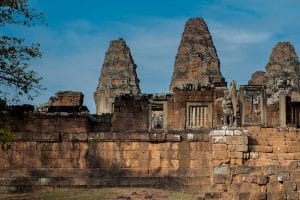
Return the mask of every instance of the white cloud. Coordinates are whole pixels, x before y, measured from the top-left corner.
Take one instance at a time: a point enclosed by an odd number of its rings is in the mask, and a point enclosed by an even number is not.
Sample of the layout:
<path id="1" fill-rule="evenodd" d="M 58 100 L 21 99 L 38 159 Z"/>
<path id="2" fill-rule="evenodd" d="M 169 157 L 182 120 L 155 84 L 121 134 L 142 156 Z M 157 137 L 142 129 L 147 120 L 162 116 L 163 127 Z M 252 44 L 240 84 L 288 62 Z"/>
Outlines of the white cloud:
<path id="1" fill-rule="evenodd" d="M 142 90 L 147 93 L 158 92 L 167 92 L 171 78 L 177 50 L 185 22 L 190 17 L 186 16 L 164 18 L 157 16 L 140 16 L 132 20 L 124 21 L 105 21 L 97 23 L 81 19 L 61 22 L 60 27 L 37 28 L 26 34 L 40 42 L 44 51 L 44 57 L 36 63 L 42 65 L 38 70 L 44 78 L 44 84 L 48 89 L 34 103 L 43 103 L 58 90 L 79 90 L 85 94 L 85 102 L 92 112 L 94 112 L 93 92 L 96 88 L 104 55 L 110 40 L 123 37 L 132 51 L 133 57 L 138 66 L 137 70 Z M 194 10 L 188 13 L 194 17 L 204 17 L 212 35 L 221 63 L 221 71 L 229 83 L 233 79 L 243 84 L 247 82 L 253 72 L 264 68 L 273 47 L 279 39 L 292 41 L 298 51 L 300 47 L 300 41 L 298 36 L 300 23 L 298 11 L 292 10 L 287 12 L 285 7 L 281 4 L 276 6 L 269 6 L 270 0 L 266 3 L 256 0 L 252 4 L 242 3 L 236 0 L 232 1 L 218 1 L 214 4 L 206 4 L 201 7 L 194 6 Z M 235 7 L 227 6 L 234 1 Z M 288 3 L 288 8 L 293 8 L 292 3 Z M 281 8 L 280 14 L 274 15 Z"/>
<path id="2" fill-rule="evenodd" d="M 218 25 L 212 25 L 211 28 L 215 38 L 231 44 L 235 45 L 256 44 L 264 42 L 270 39 L 272 35 L 272 33 L 263 31 L 257 31 L 249 30 L 241 28 L 227 26 L 216 24 Z"/>

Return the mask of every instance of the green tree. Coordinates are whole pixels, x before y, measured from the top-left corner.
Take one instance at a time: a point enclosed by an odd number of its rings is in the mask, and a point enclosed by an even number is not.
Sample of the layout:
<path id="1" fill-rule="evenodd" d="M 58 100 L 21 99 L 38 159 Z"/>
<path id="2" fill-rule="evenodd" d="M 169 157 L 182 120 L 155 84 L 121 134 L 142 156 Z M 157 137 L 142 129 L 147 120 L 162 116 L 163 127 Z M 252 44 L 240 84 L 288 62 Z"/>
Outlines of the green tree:
<path id="1" fill-rule="evenodd" d="M 25 95 L 30 99 L 37 95 L 42 88 L 40 84 L 41 78 L 36 72 L 29 69 L 30 61 L 33 59 L 41 57 L 40 45 L 36 43 L 31 44 L 27 44 L 24 38 L 13 37 L 3 33 L 0 36 L 0 98 L 10 101 L 15 100 L 20 96 Z M 4 32 L 6 26 L 9 25 L 25 26 L 29 27 L 37 24 L 38 23 L 43 23 L 43 15 L 28 6 L 28 0 L 0 0 L 0 24 L 1 32 Z M 13 91 L 14 95 L 11 94 Z"/>
<path id="2" fill-rule="evenodd" d="M 19 96 L 26 95 L 30 99 L 37 95 L 42 88 L 40 84 L 41 78 L 37 73 L 29 69 L 30 61 L 33 59 L 41 57 L 40 45 L 35 43 L 31 44 L 27 44 L 24 38 L 13 37 L 5 33 L 5 29 L 8 25 L 17 26 L 25 26 L 29 27 L 34 25 L 37 23 L 43 23 L 43 14 L 38 12 L 28 6 L 28 0 L 0 0 L 0 43 L 0 146 L 5 149 L 9 148 L 10 144 L 14 139 L 14 135 L 11 131 L 10 125 L 18 123 L 18 121 L 12 117 L 10 112 L 6 104 L 6 101 L 12 101 L 17 100 Z"/>

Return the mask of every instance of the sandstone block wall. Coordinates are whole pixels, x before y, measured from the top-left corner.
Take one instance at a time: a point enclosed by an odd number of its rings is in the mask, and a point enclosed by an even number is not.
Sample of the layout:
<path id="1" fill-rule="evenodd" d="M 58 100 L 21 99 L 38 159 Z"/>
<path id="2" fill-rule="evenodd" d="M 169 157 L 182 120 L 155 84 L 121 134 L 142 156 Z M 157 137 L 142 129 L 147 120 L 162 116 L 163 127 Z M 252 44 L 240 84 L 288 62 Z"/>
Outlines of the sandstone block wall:
<path id="1" fill-rule="evenodd" d="M 20 123 L 18 132 L 25 132 L 24 136 L 25 138 L 27 133 L 34 133 L 42 135 L 48 133 L 54 136 L 58 136 L 62 134 L 67 132 L 78 133 L 86 133 L 90 131 L 91 127 L 91 122 L 89 114 L 78 114 L 56 113 L 35 113 L 30 115 L 21 122 Z"/>
<path id="2" fill-rule="evenodd" d="M 51 97 L 49 101 L 49 106 L 82 106 L 83 102 L 83 97 L 84 97 L 82 93 L 81 92 L 67 91 L 56 92 L 55 96 Z"/>
<path id="3" fill-rule="evenodd" d="M 211 172 L 210 169 L 211 152 L 211 145 L 208 134 L 200 135 L 193 137 L 191 142 L 187 141 L 187 136 L 181 136 L 177 134 L 154 134 L 130 133 L 126 134 L 120 133 L 98 133 L 82 134 L 81 136 L 70 133 L 66 134 L 61 142 L 59 138 L 37 139 L 34 134 L 25 140 L 20 135 L 8 150 L 0 150 L 0 174 L 1 178 L 0 187 L 2 191 L 13 191 L 17 190 L 22 191 L 29 190 L 33 188 L 54 187 L 72 187 L 81 186 L 86 187 L 115 186 L 150 186 L 176 188 L 192 187 L 196 186 L 200 187 L 205 184 L 210 183 Z"/>
<path id="4" fill-rule="evenodd" d="M 239 130 L 225 130 L 211 132 L 213 144 L 212 153 L 217 153 L 213 162 L 213 182 L 215 187 L 222 188 L 221 194 L 215 194 L 218 198 L 233 199 L 299 199 L 299 169 L 299 145 L 296 144 L 300 141 L 298 130 L 294 129 L 278 129 L 268 128 L 250 127 L 245 131 L 246 135 L 240 134 Z M 218 153 L 223 154 L 220 157 Z"/>
<path id="5" fill-rule="evenodd" d="M 295 129 L 284 129 L 253 127 L 249 127 L 249 139 L 250 159 L 246 162 L 254 166 L 262 166 L 267 164 L 272 165 L 276 165 L 289 166 L 292 162 L 296 160 L 300 160 L 300 153 L 299 134 L 299 130 Z"/>
<path id="6" fill-rule="evenodd" d="M 114 108 L 114 112 L 112 116 L 112 130 L 115 131 L 122 131 L 126 130 L 133 131 L 146 131 L 148 128 L 148 120 L 149 116 L 148 101 L 146 98 L 144 100 L 142 96 L 138 99 L 134 99 L 136 98 L 133 96 L 129 96 L 127 97 L 125 96 L 118 98 L 115 99 Z"/>
<path id="7" fill-rule="evenodd" d="M 206 199 L 298 199 L 300 184 L 300 150 L 298 145 L 300 138 L 298 129 L 282 129 L 249 127 L 248 130 L 240 129 L 221 129 L 209 131 L 162 133 L 82 132 L 65 132 L 59 137 L 54 137 L 55 133 L 22 133 L 16 135 L 16 141 L 0 151 L 0 191 L 29 191 L 36 188 L 59 187 L 100 187 L 123 186 L 146 186 L 189 191 L 196 193 Z"/>

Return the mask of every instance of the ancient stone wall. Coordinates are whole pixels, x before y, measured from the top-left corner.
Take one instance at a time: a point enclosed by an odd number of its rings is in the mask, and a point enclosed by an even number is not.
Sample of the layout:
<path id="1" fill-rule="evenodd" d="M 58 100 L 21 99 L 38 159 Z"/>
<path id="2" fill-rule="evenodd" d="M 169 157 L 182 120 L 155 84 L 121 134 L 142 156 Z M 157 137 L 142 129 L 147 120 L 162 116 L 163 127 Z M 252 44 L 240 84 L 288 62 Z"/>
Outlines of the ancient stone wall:
<path id="1" fill-rule="evenodd" d="M 114 107 L 114 111 L 112 119 L 112 130 L 115 131 L 146 131 L 148 128 L 148 123 L 149 113 L 148 106 L 149 102 L 147 97 L 143 96 L 131 95 L 123 95 L 115 98 Z"/>
<path id="2" fill-rule="evenodd" d="M 49 106 L 82 106 L 83 102 L 83 97 L 84 97 L 82 93 L 81 92 L 67 91 L 60 91 L 55 94 L 55 96 L 51 97 L 50 98 L 49 102 Z"/>
<path id="3" fill-rule="evenodd" d="M 60 137 L 51 137 L 52 133 L 44 133 L 42 137 L 37 134 L 29 133 L 16 134 L 15 142 L 0 151 L 0 191 L 27 191 L 50 187 L 100 187 L 123 186 L 147 186 L 171 189 L 180 189 L 200 194 L 205 199 L 298 199 L 300 184 L 300 150 L 299 146 L 300 136 L 297 129 L 282 129 L 251 127 L 247 129 L 221 129 L 204 132 L 142 133 L 106 133 L 102 132 L 78 133 L 72 131 L 66 132 Z"/>
<path id="4" fill-rule="evenodd" d="M 194 129 L 191 127 L 189 127 L 189 121 L 192 119 L 189 119 L 189 107 L 207 107 L 205 114 L 204 112 L 205 117 L 201 116 L 207 121 L 197 128 L 210 128 L 214 127 L 218 125 L 222 125 L 222 120 L 221 122 L 223 116 L 222 111 L 222 100 L 217 100 L 225 95 L 223 90 L 192 90 L 188 91 L 175 89 L 173 94 L 173 98 L 167 101 L 168 123 L 167 128 L 169 130 L 173 130 Z M 193 114 L 196 115 L 197 113 Z"/>

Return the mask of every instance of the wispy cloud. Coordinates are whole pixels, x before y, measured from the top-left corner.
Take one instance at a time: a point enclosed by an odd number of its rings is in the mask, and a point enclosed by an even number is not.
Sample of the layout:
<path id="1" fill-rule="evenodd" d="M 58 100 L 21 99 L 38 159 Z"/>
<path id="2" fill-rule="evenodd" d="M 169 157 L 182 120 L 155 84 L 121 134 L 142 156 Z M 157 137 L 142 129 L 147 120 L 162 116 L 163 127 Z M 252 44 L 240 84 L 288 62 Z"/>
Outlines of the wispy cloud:
<path id="1" fill-rule="evenodd" d="M 233 27 L 226 27 L 218 25 L 219 26 L 213 27 L 214 29 L 215 38 L 231 44 L 234 45 L 256 44 L 263 42 L 264 42 L 270 39 L 273 33 L 256 31 L 241 29 L 236 29 Z"/>
<path id="2" fill-rule="evenodd" d="M 168 92 L 168 88 L 172 75 L 174 62 L 185 21 L 191 17 L 203 17 L 206 21 L 211 33 L 221 62 L 221 70 L 227 81 L 236 80 L 241 84 L 245 84 L 254 71 L 263 69 L 276 42 L 287 40 L 294 44 L 298 53 L 300 49 L 300 19 L 300 14 L 298 10 L 300 2 L 296 0 L 278 1 L 268 0 L 264 1 L 258 0 L 245 1 L 235 0 L 225 0 L 217 1 L 188 1 L 192 5 L 183 7 L 190 10 L 162 16 L 151 10 L 145 15 L 131 13 L 130 19 L 127 19 L 128 13 L 120 13 L 120 17 L 112 16 L 112 20 L 103 20 L 110 16 L 103 17 L 100 21 L 88 19 L 83 15 L 79 17 L 62 21 L 56 27 L 51 24 L 47 27 L 36 27 L 32 30 L 20 31 L 28 37 L 40 42 L 45 56 L 40 60 L 34 63 L 41 67 L 36 69 L 44 78 L 43 83 L 48 89 L 33 103 L 43 103 L 58 90 L 75 90 L 82 91 L 85 95 L 85 104 L 94 112 L 93 92 L 96 88 L 105 53 L 110 40 L 123 37 L 132 51 L 133 57 L 138 67 L 137 71 L 140 79 L 142 91 L 146 93 L 159 92 Z M 181 1 L 175 1 L 178 11 L 182 10 L 178 6 Z M 123 12 L 121 8 L 113 12 Z M 163 6 L 168 6 L 166 2 Z M 111 13 L 107 10 L 106 14 Z M 140 10 L 136 8 L 132 10 Z"/>

